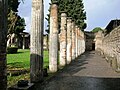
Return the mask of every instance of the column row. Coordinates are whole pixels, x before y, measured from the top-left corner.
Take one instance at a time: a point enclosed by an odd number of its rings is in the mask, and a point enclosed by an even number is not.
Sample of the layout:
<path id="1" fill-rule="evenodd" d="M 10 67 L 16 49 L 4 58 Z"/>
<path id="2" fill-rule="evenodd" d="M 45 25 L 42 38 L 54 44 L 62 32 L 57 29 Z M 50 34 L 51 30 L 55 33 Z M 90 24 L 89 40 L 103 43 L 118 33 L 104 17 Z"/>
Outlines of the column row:
<path id="1" fill-rule="evenodd" d="M 83 53 L 85 52 L 85 39 L 84 34 L 77 25 L 75 25 L 74 19 L 73 21 L 71 17 L 67 17 L 67 16 L 66 12 L 62 12 L 61 15 L 60 32 L 59 34 L 58 31 L 58 15 L 57 17 L 58 8 L 56 3 L 54 3 L 51 5 L 50 22 L 50 27 L 49 44 L 49 68 L 50 72 L 56 72 L 59 64 L 60 67 L 64 67 L 66 64 L 70 64 L 71 61 L 74 60 Z M 58 50 L 58 46 L 60 46 L 60 51 Z"/>

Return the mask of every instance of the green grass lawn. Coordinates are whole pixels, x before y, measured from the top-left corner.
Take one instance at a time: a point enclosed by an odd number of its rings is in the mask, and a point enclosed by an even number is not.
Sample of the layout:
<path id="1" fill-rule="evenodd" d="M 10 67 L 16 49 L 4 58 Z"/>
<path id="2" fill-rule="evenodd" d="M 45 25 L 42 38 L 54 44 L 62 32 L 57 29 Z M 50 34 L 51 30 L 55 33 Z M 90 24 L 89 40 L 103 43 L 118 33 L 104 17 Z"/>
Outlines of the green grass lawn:
<path id="1" fill-rule="evenodd" d="M 19 48 L 18 53 L 14 54 L 7 54 L 7 67 L 8 71 L 10 69 L 29 69 L 30 67 L 30 50 L 28 49 L 24 50 L 20 49 Z M 17 81 L 26 79 L 29 80 L 30 76 L 28 72 L 27 74 L 23 74 L 18 76 L 8 76 L 7 78 L 8 82 L 6 83 L 8 83 L 8 87 L 9 87 L 17 83 Z M 44 51 L 44 67 L 48 66 L 49 62 L 47 61 L 49 61 L 48 56 L 48 51 Z"/>
<path id="2" fill-rule="evenodd" d="M 26 68 L 24 69 L 30 68 L 30 50 L 28 49 L 24 50 L 20 49 L 19 48 L 18 53 L 14 54 L 7 54 L 7 65 L 8 69 L 17 68 Z M 48 51 L 44 51 L 44 66 L 48 66 L 49 62 L 48 64 Z"/>

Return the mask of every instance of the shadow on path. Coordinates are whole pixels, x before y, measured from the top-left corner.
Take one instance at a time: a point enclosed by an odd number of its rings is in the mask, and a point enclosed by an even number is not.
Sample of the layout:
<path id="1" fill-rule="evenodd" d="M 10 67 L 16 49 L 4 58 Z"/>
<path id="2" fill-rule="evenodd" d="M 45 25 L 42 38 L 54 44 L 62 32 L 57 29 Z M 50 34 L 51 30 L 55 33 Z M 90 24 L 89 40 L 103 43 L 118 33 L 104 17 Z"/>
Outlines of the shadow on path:
<path id="1" fill-rule="evenodd" d="M 61 70 L 52 78 L 48 81 L 41 85 L 41 84 L 36 85 L 36 90 L 120 90 L 120 74 L 113 71 L 112 69 L 106 61 L 102 58 L 93 52 L 86 52 L 86 53 L 82 55 L 77 59 L 73 61 L 72 62 L 71 64 L 66 66 L 63 70 Z"/>

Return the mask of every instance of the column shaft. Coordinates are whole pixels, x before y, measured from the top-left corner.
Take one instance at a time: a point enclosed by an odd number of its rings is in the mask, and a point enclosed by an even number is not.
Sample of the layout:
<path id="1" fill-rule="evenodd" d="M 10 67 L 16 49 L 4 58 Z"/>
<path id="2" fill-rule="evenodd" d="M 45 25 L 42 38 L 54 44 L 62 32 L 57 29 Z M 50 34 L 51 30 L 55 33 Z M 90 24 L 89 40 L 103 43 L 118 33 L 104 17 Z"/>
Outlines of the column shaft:
<path id="1" fill-rule="evenodd" d="M 71 19 L 69 17 L 67 20 L 67 64 L 69 64 L 71 62 L 72 58 L 72 26 L 71 28 L 72 24 Z"/>
<path id="2" fill-rule="evenodd" d="M 54 4 L 51 5 L 50 18 L 50 30 L 49 45 L 49 68 L 50 72 L 56 72 L 57 70 L 58 55 L 58 8 L 57 4 L 52 3 Z"/>
<path id="3" fill-rule="evenodd" d="M 80 54 L 80 46 L 81 48 L 80 39 L 80 29 L 78 27 L 78 57 Z"/>
<path id="4" fill-rule="evenodd" d="M 59 61 L 60 65 L 61 66 L 65 66 L 66 62 L 66 57 L 67 43 L 67 30 L 65 29 L 67 29 L 66 25 L 67 21 L 65 20 L 67 20 L 67 16 L 66 13 L 62 13 L 61 16 L 61 27 L 60 40 L 60 63 Z"/>
<path id="5" fill-rule="evenodd" d="M 75 28 L 75 24 L 76 23 L 72 22 L 72 59 L 74 60 L 76 56 L 76 41 Z"/>
<path id="6" fill-rule="evenodd" d="M 31 26 L 32 24 L 31 29 L 31 40 L 30 45 L 31 43 L 30 50 L 30 78 L 31 82 L 38 82 L 42 80 L 43 78 L 43 22 L 44 24 L 43 17 L 44 19 L 43 14 L 43 0 L 33 0 L 32 3 L 32 22 Z"/>
<path id="7" fill-rule="evenodd" d="M 75 29 L 76 35 L 76 59 L 78 56 L 78 27 L 76 25 Z"/>

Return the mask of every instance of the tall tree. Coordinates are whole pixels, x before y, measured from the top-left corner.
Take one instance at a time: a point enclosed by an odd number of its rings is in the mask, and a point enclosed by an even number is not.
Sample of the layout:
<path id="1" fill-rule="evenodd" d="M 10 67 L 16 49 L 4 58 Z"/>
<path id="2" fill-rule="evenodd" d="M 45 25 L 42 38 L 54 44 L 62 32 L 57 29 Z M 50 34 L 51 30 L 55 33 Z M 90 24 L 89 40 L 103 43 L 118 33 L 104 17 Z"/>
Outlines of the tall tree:
<path id="1" fill-rule="evenodd" d="M 20 32 L 24 32 L 22 31 L 25 30 L 25 22 L 24 18 L 22 18 L 18 15 L 17 11 L 18 13 L 18 7 L 20 3 L 20 0 L 8 0 L 8 39 L 7 46 L 9 46 L 14 43 L 16 43 L 11 41 L 15 41 L 13 39 L 20 37 Z"/>
<path id="2" fill-rule="evenodd" d="M 24 31 L 22 30 L 25 30 L 25 22 L 24 18 L 22 18 L 15 12 L 11 10 L 10 14 L 9 12 L 8 15 L 8 34 L 11 33 L 16 33 L 16 34 Z"/>
<path id="3" fill-rule="evenodd" d="M 18 12 L 18 7 L 20 3 L 20 0 L 8 0 L 8 14 L 12 9 L 12 11 L 17 12 Z"/>
<path id="4" fill-rule="evenodd" d="M 82 0 L 51 0 L 50 6 L 52 2 L 57 1 L 59 5 L 58 6 L 58 14 L 59 28 L 60 26 L 60 20 L 61 22 L 60 17 L 62 11 L 66 11 L 67 12 L 67 16 L 69 17 L 73 17 L 72 18 L 75 22 L 75 24 L 79 26 L 83 31 L 87 26 L 85 22 L 86 18 L 86 13 L 84 9 L 84 6 Z M 48 22 L 49 24 L 50 19 L 49 21 L 50 17 L 50 14 L 48 14 L 46 18 L 46 19 Z M 48 23 L 48 28 L 47 32 L 49 33 L 49 25 Z"/>
<path id="5" fill-rule="evenodd" d="M 7 0 L 0 0 L 0 90 L 7 90 L 7 80 L 6 65 L 6 43 L 7 39 L 6 41 L 7 33 Z"/>

